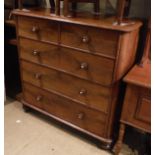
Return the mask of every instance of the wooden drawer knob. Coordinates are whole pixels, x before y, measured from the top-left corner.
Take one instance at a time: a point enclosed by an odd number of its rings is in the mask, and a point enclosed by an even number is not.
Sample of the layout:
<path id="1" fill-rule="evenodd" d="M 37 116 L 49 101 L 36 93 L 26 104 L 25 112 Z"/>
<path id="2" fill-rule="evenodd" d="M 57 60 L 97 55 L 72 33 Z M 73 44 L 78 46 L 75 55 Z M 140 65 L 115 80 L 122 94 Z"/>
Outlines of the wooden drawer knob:
<path id="1" fill-rule="evenodd" d="M 37 73 L 33 76 L 37 79 L 40 79 L 42 75 L 39 73 Z"/>
<path id="2" fill-rule="evenodd" d="M 39 55 L 39 51 L 37 50 L 33 50 L 32 54 L 35 56 L 38 56 Z"/>
<path id="3" fill-rule="evenodd" d="M 43 98 L 43 96 L 39 95 L 36 97 L 36 101 L 41 101 Z"/>
<path id="4" fill-rule="evenodd" d="M 86 95 L 87 94 L 87 90 L 85 89 L 81 89 L 79 93 L 81 95 Z"/>
<path id="5" fill-rule="evenodd" d="M 87 70 L 88 68 L 88 64 L 86 62 L 82 62 L 80 66 L 81 69 L 83 69 Z"/>
<path id="6" fill-rule="evenodd" d="M 88 36 L 83 36 L 82 39 L 83 44 L 84 43 L 88 43 L 90 40 Z"/>
<path id="7" fill-rule="evenodd" d="M 77 115 L 78 119 L 83 120 L 85 116 L 86 115 L 82 112 Z"/>
<path id="8" fill-rule="evenodd" d="M 33 26 L 32 28 L 32 32 L 36 33 L 39 32 L 39 27 L 37 26 Z"/>

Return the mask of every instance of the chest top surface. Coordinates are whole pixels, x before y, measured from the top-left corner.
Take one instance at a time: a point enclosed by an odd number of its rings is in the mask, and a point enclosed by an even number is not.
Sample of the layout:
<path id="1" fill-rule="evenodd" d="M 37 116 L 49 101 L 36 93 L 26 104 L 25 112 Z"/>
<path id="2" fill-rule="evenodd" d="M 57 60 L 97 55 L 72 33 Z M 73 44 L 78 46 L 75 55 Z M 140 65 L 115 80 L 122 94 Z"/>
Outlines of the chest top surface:
<path id="1" fill-rule="evenodd" d="M 150 62 L 147 61 L 144 65 L 143 67 L 137 65 L 136 64 L 133 68 L 125 77 L 124 80 L 125 82 L 137 85 L 148 88 L 151 88 L 151 66 Z"/>
<path id="2" fill-rule="evenodd" d="M 37 9 L 32 8 L 34 9 L 24 10 L 19 10 L 17 9 L 12 12 L 14 15 L 21 16 L 33 17 L 55 21 L 67 23 L 77 24 L 81 25 L 94 27 L 107 29 L 111 30 L 115 30 L 123 32 L 129 32 L 134 31 L 134 30 L 139 28 L 142 24 L 140 21 L 136 20 L 129 20 L 125 23 L 121 25 L 117 25 L 116 22 L 116 17 L 95 17 L 92 15 L 87 13 L 85 14 L 81 14 L 79 13 L 76 18 L 71 18 L 65 17 L 61 15 L 62 16 L 56 16 L 56 15 L 51 13 L 50 10 L 51 9 L 47 9 L 35 8 Z"/>

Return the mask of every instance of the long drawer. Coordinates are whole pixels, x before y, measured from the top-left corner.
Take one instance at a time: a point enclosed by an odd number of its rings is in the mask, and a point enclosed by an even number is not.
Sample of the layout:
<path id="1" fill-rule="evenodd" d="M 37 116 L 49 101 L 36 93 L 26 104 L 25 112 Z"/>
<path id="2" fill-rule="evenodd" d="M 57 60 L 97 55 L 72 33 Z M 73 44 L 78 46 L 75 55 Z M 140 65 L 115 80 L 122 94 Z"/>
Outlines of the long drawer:
<path id="1" fill-rule="evenodd" d="M 57 70 L 61 70 L 85 79 L 105 85 L 110 85 L 112 82 L 114 66 L 114 60 L 111 60 L 106 58 L 93 55 L 78 51 L 60 47 L 31 40 L 20 38 L 20 57 L 25 60 L 26 60 L 40 64 L 46 65 L 50 67 L 56 68 Z"/>
<path id="2" fill-rule="evenodd" d="M 111 100 L 110 101 L 111 88 L 102 87 L 102 86 L 94 84 L 85 80 L 80 79 L 63 73 L 56 70 L 46 68 L 38 65 L 23 61 L 21 61 L 22 69 L 22 76 L 23 80 L 41 88 L 51 91 L 54 91 L 61 94 L 66 96 L 74 100 L 78 101 L 87 106 L 101 111 L 107 113 L 107 110 Z"/>
<path id="3" fill-rule="evenodd" d="M 18 32 L 19 36 L 21 36 L 37 40 L 38 41 L 44 41 L 58 43 L 58 24 L 56 22 L 48 20 L 33 18 L 27 17 L 23 17 L 19 16 L 18 19 Z"/>
<path id="4" fill-rule="evenodd" d="M 33 86 L 25 83 L 23 83 L 23 89 L 24 99 L 27 103 L 39 108 L 53 115 L 71 123 L 88 131 L 96 134 L 100 136 L 104 136 L 105 128 L 105 124 L 106 116 L 102 113 L 84 107 L 60 96 L 44 91 Z"/>
<path id="5" fill-rule="evenodd" d="M 73 24 L 68 24 L 63 23 L 65 24 L 61 24 L 61 44 L 72 47 L 87 51 L 91 53 L 95 53 L 101 55 L 105 55 L 109 56 L 114 57 L 116 56 L 116 52 L 118 41 L 119 36 L 119 32 L 115 31 L 112 31 L 103 29 L 95 28 L 84 26 L 77 25 Z"/>

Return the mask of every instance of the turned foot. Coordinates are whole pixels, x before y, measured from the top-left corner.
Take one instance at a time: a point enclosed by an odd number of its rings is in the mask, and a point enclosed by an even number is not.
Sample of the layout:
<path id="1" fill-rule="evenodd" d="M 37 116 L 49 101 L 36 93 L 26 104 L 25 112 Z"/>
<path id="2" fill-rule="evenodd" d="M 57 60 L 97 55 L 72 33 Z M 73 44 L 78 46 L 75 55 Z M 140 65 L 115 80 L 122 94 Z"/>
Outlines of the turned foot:
<path id="1" fill-rule="evenodd" d="M 29 106 L 23 105 L 23 108 L 24 112 L 28 112 L 32 109 L 28 107 Z"/>
<path id="2" fill-rule="evenodd" d="M 121 123 L 120 126 L 119 132 L 119 136 L 117 141 L 114 147 L 113 152 L 114 150 L 114 155 L 119 155 L 119 154 L 121 150 L 124 136 L 125 130 L 125 124 Z"/>

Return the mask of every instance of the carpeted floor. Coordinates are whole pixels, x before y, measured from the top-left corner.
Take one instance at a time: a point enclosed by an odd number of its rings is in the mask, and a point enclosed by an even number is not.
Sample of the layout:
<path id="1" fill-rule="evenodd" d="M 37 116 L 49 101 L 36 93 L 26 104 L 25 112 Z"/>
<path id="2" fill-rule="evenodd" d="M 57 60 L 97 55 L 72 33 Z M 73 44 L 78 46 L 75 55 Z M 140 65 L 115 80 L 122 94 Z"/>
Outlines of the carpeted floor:
<path id="1" fill-rule="evenodd" d="M 111 153 L 100 149 L 93 143 L 92 143 L 88 140 L 87 139 L 80 136 L 76 133 L 76 134 L 67 130 L 53 122 L 47 117 L 41 114 L 34 111 L 27 113 L 23 112 L 22 106 L 20 102 L 14 101 L 15 102 L 7 103 L 5 105 L 5 144 L 5 155 L 111 155 Z M 126 150 L 128 149 L 125 145 L 124 149 L 125 148 L 122 153 L 124 155 L 132 155 Z"/>

